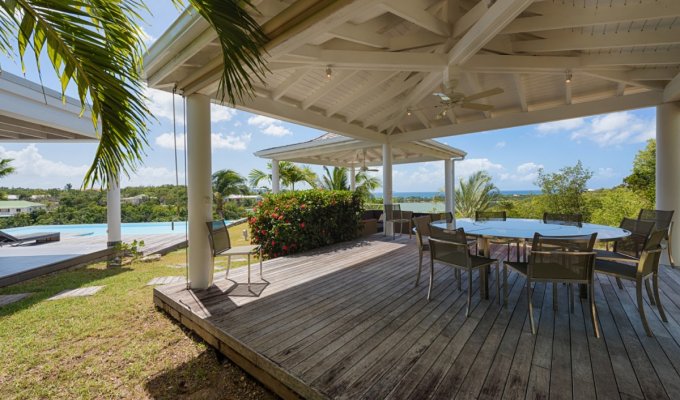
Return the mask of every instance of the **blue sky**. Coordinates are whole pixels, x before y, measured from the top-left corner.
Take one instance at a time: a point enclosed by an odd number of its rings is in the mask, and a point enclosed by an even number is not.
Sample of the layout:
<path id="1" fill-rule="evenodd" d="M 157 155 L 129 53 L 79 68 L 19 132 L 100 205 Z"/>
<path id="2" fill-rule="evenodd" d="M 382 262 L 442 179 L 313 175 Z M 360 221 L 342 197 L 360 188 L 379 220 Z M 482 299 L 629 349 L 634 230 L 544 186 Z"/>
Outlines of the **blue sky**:
<path id="1" fill-rule="evenodd" d="M 580 160 L 595 173 L 589 184 L 591 188 L 611 187 L 617 185 L 630 172 L 635 155 L 655 133 L 655 110 L 651 108 L 579 119 L 443 138 L 438 140 L 468 152 L 467 160 L 457 163 L 457 178 L 464 177 L 479 169 L 488 170 L 500 190 L 522 190 L 535 188 L 533 183 L 539 167 L 551 172 Z M 324 133 L 316 130 L 218 106 L 213 106 L 213 171 L 230 167 L 245 176 L 253 168 L 264 169 L 267 161 L 252 155 L 256 150 L 309 140 Z M 0 186 L 31 187 L 62 187 L 68 183 L 79 186 L 95 152 L 95 144 L 18 144 L 0 143 L 0 158 L 13 158 L 18 172 L 0 181 Z M 147 156 L 138 173 L 123 181 L 123 185 L 155 185 L 174 182 L 175 178 L 172 144 L 172 97 L 167 93 L 149 90 L 150 107 L 157 120 L 150 128 Z M 436 191 L 444 186 L 444 162 L 433 162 L 394 167 L 394 191 Z M 151 13 L 143 27 L 151 42 L 169 26 L 179 13 L 168 1 L 150 2 Z M 58 82 L 48 64 L 44 62 L 42 78 L 45 85 L 52 88 L 59 88 Z M 21 71 L 17 61 L 0 56 L 0 69 L 20 75 Z M 29 56 L 26 77 L 38 83 L 39 78 Z M 181 116 L 181 100 L 178 96 L 178 116 Z M 182 125 L 178 123 L 178 132 L 182 132 Z M 183 163 L 180 153 L 180 168 Z"/>

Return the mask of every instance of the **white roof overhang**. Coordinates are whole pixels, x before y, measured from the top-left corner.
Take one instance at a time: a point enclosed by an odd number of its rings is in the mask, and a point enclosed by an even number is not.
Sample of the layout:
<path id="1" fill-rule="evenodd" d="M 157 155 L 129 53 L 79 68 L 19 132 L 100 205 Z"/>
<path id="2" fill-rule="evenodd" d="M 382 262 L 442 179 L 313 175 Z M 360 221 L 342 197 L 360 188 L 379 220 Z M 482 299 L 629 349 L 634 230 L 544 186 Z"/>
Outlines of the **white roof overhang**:
<path id="1" fill-rule="evenodd" d="M 240 109 L 376 143 L 405 142 L 653 106 L 680 99 L 680 0 L 603 0 L 553 1 L 529 0 L 341 0 L 254 1 L 261 13 L 255 17 L 269 37 L 266 60 L 270 72 L 263 83 L 256 83 L 255 97 L 235 106 Z M 215 33 L 197 14 L 187 11 L 152 45 L 145 59 L 145 71 L 149 86 L 170 91 L 175 85 L 185 95 L 202 93 L 215 99 L 222 69 L 221 56 Z M 452 77 L 459 80 L 456 90 L 468 94 L 500 86 L 505 93 L 481 100 L 495 107 L 491 112 L 456 107 L 442 119 L 433 92 L 442 90 Z M 332 80 L 325 77 L 328 66 L 332 69 Z M 568 74 L 574 76 L 570 84 L 565 81 Z"/>
<path id="2" fill-rule="evenodd" d="M 64 102 L 60 93 L 6 72 L 0 72 L 0 142 L 7 142 L 95 142 L 99 140 L 96 134 L 89 111 L 85 112 L 82 116 L 80 102 L 67 96 Z"/>

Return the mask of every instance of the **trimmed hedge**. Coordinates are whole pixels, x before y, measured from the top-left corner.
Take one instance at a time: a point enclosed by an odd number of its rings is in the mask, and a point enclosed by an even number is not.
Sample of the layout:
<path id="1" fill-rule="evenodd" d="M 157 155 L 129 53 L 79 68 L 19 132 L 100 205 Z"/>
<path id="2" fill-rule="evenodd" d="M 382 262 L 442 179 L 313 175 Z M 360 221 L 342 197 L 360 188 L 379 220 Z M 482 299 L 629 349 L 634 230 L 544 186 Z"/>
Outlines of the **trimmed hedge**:
<path id="1" fill-rule="evenodd" d="M 361 215 L 363 208 L 362 196 L 350 191 L 330 191 L 313 189 L 315 190 L 297 191 L 266 195 L 262 201 L 257 204 L 249 218 L 252 242 L 263 246 L 263 252 L 267 258 L 272 258 L 301 252 L 344 241 L 355 239 L 361 230 Z"/>

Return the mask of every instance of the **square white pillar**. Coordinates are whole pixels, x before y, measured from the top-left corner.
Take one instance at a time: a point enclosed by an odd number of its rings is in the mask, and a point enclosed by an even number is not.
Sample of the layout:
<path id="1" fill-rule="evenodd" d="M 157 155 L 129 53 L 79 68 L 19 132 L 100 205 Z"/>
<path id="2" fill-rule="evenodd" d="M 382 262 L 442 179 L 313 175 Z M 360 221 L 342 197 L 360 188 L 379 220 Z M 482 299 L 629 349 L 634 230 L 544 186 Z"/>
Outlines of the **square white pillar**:
<path id="1" fill-rule="evenodd" d="M 279 161 L 277 160 L 272 159 L 271 161 L 272 173 L 272 192 L 275 193 L 279 193 L 280 191 L 280 168 Z"/>
<path id="2" fill-rule="evenodd" d="M 455 180 L 454 161 L 451 159 L 444 160 L 445 172 L 445 211 L 450 212 L 455 216 L 455 203 L 454 182 Z"/>
<path id="3" fill-rule="evenodd" d="M 122 241 L 121 222 L 120 184 L 118 174 L 115 176 L 109 177 L 109 186 L 107 190 L 107 246 L 111 247 Z"/>
<path id="4" fill-rule="evenodd" d="M 392 144 L 382 144 L 383 156 L 383 205 L 392 204 L 392 180 L 393 176 L 392 165 Z M 385 235 L 393 235 L 393 223 L 388 225 L 385 221 L 383 227 Z"/>
<path id="5" fill-rule="evenodd" d="M 680 237 L 679 226 L 676 221 L 680 218 L 680 157 L 677 157 L 680 153 L 680 103 L 667 103 L 657 106 L 656 155 L 656 208 L 662 210 L 674 210 L 674 230 L 671 244 L 676 263 L 680 249 Z M 665 250 L 662 254 L 662 263 L 669 264 Z"/>

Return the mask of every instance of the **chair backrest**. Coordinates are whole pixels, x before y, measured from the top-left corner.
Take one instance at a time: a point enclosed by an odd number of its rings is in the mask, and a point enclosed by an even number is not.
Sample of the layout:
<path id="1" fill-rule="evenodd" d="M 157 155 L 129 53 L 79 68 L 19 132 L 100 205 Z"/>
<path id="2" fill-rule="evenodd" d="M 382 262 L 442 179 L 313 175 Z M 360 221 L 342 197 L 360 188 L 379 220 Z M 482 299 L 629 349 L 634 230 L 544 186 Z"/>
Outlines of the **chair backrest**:
<path id="1" fill-rule="evenodd" d="M 430 216 L 432 222 L 437 221 L 441 221 L 446 220 L 447 224 L 453 222 L 453 216 L 452 212 L 442 212 L 440 213 L 431 213 Z"/>
<path id="2" fill-rule="evenodd" d="M 465 233 L 463 228 L 452 230 L 448 230 L 431 225 L 429 241 L 430 247 L 430 255 L 432 260 L 463 267 L 469 267 L 471 259 Z"/>
<path id="3" fill-rule="evenodd" d="M 396 219 L 400 219 L 402 218 L 402 214 L 401 209 L 399 204 L 385 204 L 384 207 L 384 211 L 385 221 L 391 221 Z"/>
<path id="4" fill-rule="evenodd" d="M 208 228 L 209 236 L 210 241 L 214 257 L 230 249 L 231 245 L 228 230 L 223 220 L 218 220 L 214 221 L 206 222 Z"/>
<path id="5" fill-rule="evenodd" d="M 506 221 L 507 218 L 506 211 L 475 211 L 475 221 Z"/>
<path id="6" fill-rule="evenodd" d="M 540 279 L 589 282 L 592 277 L 595 257 L 593 249 L 597 234 L 569 236 L 545 236 L 535 232 L 532 244 L 527 274 L 529 278 Z"/>
<path id="7" fill-rule="evenodd" d="M 673 210 L 667 211 L 663 210 L 641 209 L 638 216 L 638 220 L 650 221 L 654 221 L 655 225 L 654 229 L 657 230 L 668 229 L 671 224 L 674 212 Z"/>
<path id="8" fill-rule="evenodd" d="M 615 241 L 614 244 L 614 251 L 623 254 L 633 257 L 638 258 L 645 247 L 645 245 L 655 225 L 655 221 L 649 221 L 627 218 L 623 218 L 620 227 L 631 232 L 631 235 Z"/>
<path id="9" fill-rule="evenodd" d="M 656 271 L 657 273 L 662 249 L 661 244 L 662 240 L 666 237 L 667 229 L 655 229 L 650 235 L 642 251 L 638 265 L 638 273 L 645 275 Z"/>
<path id="10" fill-rule="evenodd" d="M 424 242 L 430 235 L 430 216 L 426 215 L 424 216 L 416 217 L 412 218 L 413 225 L 416 229 L 416 238 L 418 246 L 422 248 L 425 243 Z"/>
<path id="11" fill-rule="evenodd" d="M 544 212 L 543 217 L 543 222 L 547 224 L 551 224 L 566 225 L 582 227 L 582 215 L 578 213 L 574 214 L 570 214 L 552 213 Z"/>

